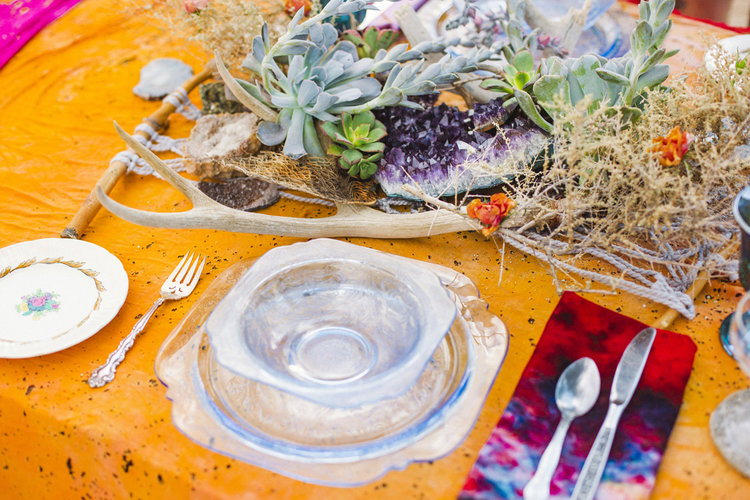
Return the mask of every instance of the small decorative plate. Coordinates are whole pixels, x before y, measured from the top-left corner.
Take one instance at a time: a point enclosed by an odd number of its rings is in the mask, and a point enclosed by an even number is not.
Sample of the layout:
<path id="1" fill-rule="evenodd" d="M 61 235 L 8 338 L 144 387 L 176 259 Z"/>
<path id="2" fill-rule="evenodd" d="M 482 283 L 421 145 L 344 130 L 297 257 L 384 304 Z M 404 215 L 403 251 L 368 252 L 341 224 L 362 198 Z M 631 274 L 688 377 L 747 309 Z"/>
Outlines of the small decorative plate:
<path id="1" fill-rule="evenodd" d="M 0 248 L 0 316 L 3 320 L 3 327 L 0 331 L 0 358 L 24 358 L 56 352 L 74 345 L 90 337 L 113 319 L 124 302 L 128 289 L 128 277 L 120 261 L 105 249 L 90 243 L 74 239 L 51 238 L 24 242 Z"/>

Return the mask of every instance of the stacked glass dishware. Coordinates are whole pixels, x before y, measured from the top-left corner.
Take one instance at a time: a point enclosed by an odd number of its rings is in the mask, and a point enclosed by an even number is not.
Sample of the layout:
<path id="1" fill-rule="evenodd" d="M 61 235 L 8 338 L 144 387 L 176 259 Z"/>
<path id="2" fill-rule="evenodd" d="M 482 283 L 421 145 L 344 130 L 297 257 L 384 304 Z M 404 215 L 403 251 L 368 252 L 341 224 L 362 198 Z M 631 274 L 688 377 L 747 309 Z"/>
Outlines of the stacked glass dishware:
<path id="1" fill-rule="evenodd" d="M 473 426 L 507 349 L 507 334 L 501 321 L 489 312 L 468 277 L 447 269 L 334 240 L 321 239 L 271 250 L 254 263 L 239 263 L 219 277 L 163 345 L 156 362 L 157 374 L 168 387 L 168 396 L 173 402 L 173 420 L 179 429 L 196 441 L 212 449 L 295 478 L 321 484 L 349 486 L 370 482 L 391 469 L 405 467 L 410 461 L 439 459 L 461 443 Z"/>

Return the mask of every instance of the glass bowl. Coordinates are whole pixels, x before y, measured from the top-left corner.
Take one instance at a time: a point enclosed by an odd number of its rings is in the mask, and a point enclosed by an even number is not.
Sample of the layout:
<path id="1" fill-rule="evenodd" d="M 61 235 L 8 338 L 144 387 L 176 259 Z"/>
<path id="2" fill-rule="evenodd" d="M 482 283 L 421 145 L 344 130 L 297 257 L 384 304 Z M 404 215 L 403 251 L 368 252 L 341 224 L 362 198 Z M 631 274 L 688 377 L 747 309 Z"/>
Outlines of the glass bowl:
<path id="1" fill-rule="evenodd" d="M 203 335 L 197 354 L 197 374 L 201 384 L 200 391 L 206 394 L 205 404 L 217 420 L 245 442 L 267 454 L 286 459 L 309 461 L 320 463 L 341 463 L 378 456 L 400 448 L 436 428 L 461 397 L 474 367 L 474 351 L 469 348 L 470 332 L 462 321 L 457 321 L 441 342 L 417 380 L 403 395 L 351 408 L 337 408 L 321 405 L 238 375 L 218 363 L 207 336 Z"/>
<path id="2" fill-rule="evenodd" d="M 586 0 L 532 0 L 532 3 L 537 7 L 550 19 L 555 19 L 565 16 L 571 8 L 581 9 Z M 615 2 L 615 0 L 592 0 L 591 5 L 586 22 L 584 26 L 584 30 L 591 28 L 596 22 Z"/>
<path id="3" fill-rule="evenodd" d="M 206 327 L 218 363 L 239 375 L 266 384 L 312 402 L 332 407 L 349 408 L 403 394 L 417 379 L 456 317 L 455 304 L 434 273 L 378 251 L 334 240 L 319 239 L 271 250 L 256 261 L 209 316 Z"/>
<path id="4" fill-rule="evenodd" d="M 172 402 L 172 419 L 177 428 L 191 439 L 212 450 L 303 481 L 339 487 L 355 486 L 371 482 L 390 470 L 405 468 L 410 462 L 435 460 L 453 451 L 470 432 L 507 352 L 507 330 L 498 317 L 489 312 L 476 287 L 468 278 L 448 268 L 410 261 L 437 274 L 457 304 L 459 313 L 419 379 L 407 394 L 374 404 L 347 410 L 321 406 L 236 375 L 218 363 L 204 328 L 206 318 L 249 266 L 248 261 L 235 264 L 216 278 L 161 346 L 155 362 L 156 375 L 167 387 L 167 396 Z"/>

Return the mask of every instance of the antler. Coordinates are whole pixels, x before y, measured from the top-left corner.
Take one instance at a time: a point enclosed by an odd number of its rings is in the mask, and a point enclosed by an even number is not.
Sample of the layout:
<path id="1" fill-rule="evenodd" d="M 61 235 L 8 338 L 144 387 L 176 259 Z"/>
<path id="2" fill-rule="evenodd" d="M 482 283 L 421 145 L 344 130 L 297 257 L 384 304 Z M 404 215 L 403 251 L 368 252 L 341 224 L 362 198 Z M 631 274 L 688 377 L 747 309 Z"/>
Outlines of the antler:
<path id="1" fill-rule="evenodd" d="M 130 208 L 115 201 L 97 186 L 96 195 L 102 205 L 114 214 L 130 222 L 145 226 L 169 228 L 198 228 L 250 233 L 300 237 L 327 237 L 412 238 L 477 229 L 472 222 L 457 214 L 442 210 L 415 214 L 387 214 L 368 207 L 351 205 L 337 205 L 337 214 L 329 217 L 312 219 L 277 216 L 247 212 L 226 207 L 213 200 L 163 162 L 153 153 L 123 130 L 116 122 L 116 131 L 130 148 L 140 155 L 151 167 L 192 202 L 193 208 L 187 211 L 174 213 L 159 213 Z"/>

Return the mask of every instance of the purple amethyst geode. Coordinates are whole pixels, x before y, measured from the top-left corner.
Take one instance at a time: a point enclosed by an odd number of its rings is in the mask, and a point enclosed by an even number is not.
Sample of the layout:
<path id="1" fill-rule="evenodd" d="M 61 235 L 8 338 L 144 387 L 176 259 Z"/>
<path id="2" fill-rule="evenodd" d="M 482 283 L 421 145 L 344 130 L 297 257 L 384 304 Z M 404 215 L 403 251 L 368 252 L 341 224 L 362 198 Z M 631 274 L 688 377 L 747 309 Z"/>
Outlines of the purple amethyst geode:
<path id="1" fill-rule="evenodd" d="M 500 104 L 494 101 L 485 105 L 478 105 L 472 114 L 444 104 L 437 106 L 427 105 L 424 110 L 399 107 L 390 107 L 374 111 L 387 128 L 389 134 L 381 140 L 387 146 L 375 177 L 387 195 L 415 199 L 401 188 L 405 184 L 417 184 L 427 194 L 434 197 L 451 196 L 472 189 L 480 189 L 494 186 L 503 182 L 521 166 L 535 157 L 547 144 L 548 138 L 541 130 L 532 125 L 517 121 L 515 126 L 503 125 L 496 134 L 494 128 L 485 132 L 475 131 L 473 115 L 491 116 Z"/>

